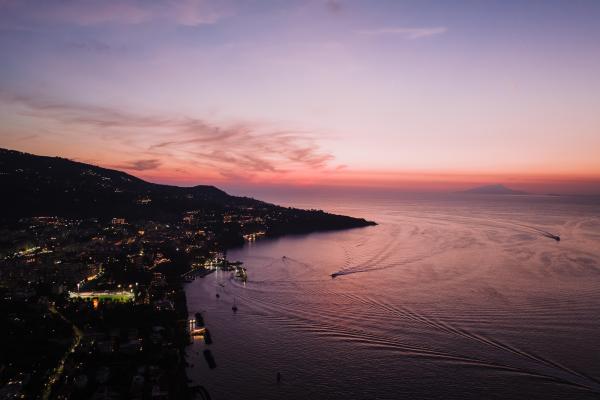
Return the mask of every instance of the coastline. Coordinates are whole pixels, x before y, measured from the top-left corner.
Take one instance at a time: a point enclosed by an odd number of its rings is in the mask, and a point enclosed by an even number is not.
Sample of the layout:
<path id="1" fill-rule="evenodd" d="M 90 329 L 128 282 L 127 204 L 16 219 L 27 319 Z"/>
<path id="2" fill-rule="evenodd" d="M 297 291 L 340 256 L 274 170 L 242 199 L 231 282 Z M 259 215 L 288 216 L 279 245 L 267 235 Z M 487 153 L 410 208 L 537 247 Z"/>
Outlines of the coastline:
<path id="1" fill-rule="evenodd" d="M 188 375 L 188 368 L 192 368 L 195 366 L 188 364 L 188 351 L 194 343 L 193 339 L 187 328 L 187 323 L 182 329 L 186 337 L 186 343 L 179 349 L 182 355 L 180 365 L 182 369 L 183 382 L 185 382 L 185 387 L 186 399 L 195 399 L 198 395 L 202 399 L 211 399 L 210 394 L 201 382 L 193 382 Z M 189 269 L 188 271 L 180 275 L 178 280 L 179 290 L 183 293 L 182 302 L 177 310 L 178 314 L 185 315 L 188 321 L 197 310 L 192 310 L 191 315 L 188 306 L 188 295 L 186 287 L 197 279 L 203 279 L 217 271 L 216 269 L 197 270 Z M 306 235 L 313 233 L 323 233 L 364 228 L 379 225 L 375 222 L 359 218 L 355 218 L 359 221 L 359 226 L 347 228 L 337 228 L 312 230 L 282 233 L 266 235 L 256 241 L 263 241 L 295 236 Z M 227 251 L 245 246 L 248 242 L 245 241 L 236 245 L 230 245 L 225 247 L 223 253 L 227 255 Z M 229 261 L 225 255 L 224 262 L 229 265 L 238 263 Z"/>

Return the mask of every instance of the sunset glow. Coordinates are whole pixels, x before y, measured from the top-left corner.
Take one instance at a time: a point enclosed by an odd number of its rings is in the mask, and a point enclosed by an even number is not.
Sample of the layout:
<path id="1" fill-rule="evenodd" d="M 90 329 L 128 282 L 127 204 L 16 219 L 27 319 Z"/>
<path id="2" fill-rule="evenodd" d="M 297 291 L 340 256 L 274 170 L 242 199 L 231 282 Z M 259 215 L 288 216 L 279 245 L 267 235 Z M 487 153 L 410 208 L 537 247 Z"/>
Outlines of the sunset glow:
<path id="1" fill-rule="evenodd" d="M 600 399 L 600 252 L 600 0 L 0 0 L 0 356 L 0 399 L 210 399 L 245 400 L 364 399 L 533 400 Z"/>
<path id="2" fill-rule="evenodd" d="M 183 185 L 212 184 L 228 189 L 279 186 L 341 187 L 419 191 L 458 190 L 479 184 L 500 183 L 536 193 L 600 193 L 600 3 L 592 1 L 568 2 L 466 2 L 461 7 L 453 2 L 379 1 L 220 2 L 204 0 L 166 1 L 91 1 L 72 3 L 0 0 L 0 119 L 0 147 L 46 155 L 56 155 L 125 171 L 150 181 Z"/>

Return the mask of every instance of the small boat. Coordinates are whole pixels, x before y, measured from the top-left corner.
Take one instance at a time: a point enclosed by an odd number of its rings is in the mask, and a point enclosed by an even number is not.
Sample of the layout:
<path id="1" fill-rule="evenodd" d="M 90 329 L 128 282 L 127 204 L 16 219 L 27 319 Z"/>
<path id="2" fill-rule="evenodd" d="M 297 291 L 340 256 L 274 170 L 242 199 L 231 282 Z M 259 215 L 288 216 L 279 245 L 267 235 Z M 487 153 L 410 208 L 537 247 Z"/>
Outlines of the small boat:
<path id="1" fill-rule="evenodd" d="M 561 240 L 560 236 L 556 235 L 546 232 L 543 233 L 544 236 L 554 240 L 558 242 L 559 241 Z"/>
<path id="2" fill-rule="evenodd" d="M 236 301 L 234 297 L 234 302 L 232 306 L 232 309 L 234 313 L 237 312 L 238 308 L 236 304 Z"/>
<path id="3" fill-rule="evenodd" d="M 216 293 L 216 298 L 220 298 L 220 297 L 219 293 Z"/>
<path id="4" fill-rule="evenodd" d="M 247 283 L 247 272 L 245 268 L 241 267 L 236 267 L 234 273 L 232 273 L 232 277 L 245 283 L 246 281 Z"/>
<path id="5" fill-rule="evenodd" d="M 330 275 L 332 276 L 330 277 L 335 278 L 340 275 L 344 275 L 340 272 L 335 272 Z"/>

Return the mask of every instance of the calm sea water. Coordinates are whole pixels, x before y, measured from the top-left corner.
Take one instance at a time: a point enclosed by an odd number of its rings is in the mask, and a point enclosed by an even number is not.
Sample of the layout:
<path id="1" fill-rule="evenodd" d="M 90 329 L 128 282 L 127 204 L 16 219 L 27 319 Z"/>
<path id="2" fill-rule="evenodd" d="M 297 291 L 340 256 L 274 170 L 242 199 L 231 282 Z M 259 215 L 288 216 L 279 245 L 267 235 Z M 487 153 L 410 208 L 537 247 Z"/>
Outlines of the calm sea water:
<path id="1" fill-rule="evenodd" d="M 364 217 L 378 221 L 378 226 L 337 232 L 313 234 L 261 241 L 228 252 L 229 259 L 244 261 L 250 278 L 245 285 L 220 272 L 187 285 L 189 312 L 203 311 L 214 341 L 211 347 L 197 341 L 188 349 L 189 377 L 207 388 L 213 399 L 500 399 L 600 399 L 600 201 L 596 198 L 451 195 L 443 197 L 398 195 L 392 198 L 370 197 L 269 198 L 274 202 Z M 211 349 L 218 367 L 210 371 L 201 352 L 207 347 Z M 546 236 L 546 232 L 562 236 L 560 243 Z M 234 299 L 239 309 L 235 315 L 231 308 Z M 329 275 L 335 271 L 344 274 L 334 279 Z M 275 382 L 277 371 L 283 375 L 280 383 Z"/>

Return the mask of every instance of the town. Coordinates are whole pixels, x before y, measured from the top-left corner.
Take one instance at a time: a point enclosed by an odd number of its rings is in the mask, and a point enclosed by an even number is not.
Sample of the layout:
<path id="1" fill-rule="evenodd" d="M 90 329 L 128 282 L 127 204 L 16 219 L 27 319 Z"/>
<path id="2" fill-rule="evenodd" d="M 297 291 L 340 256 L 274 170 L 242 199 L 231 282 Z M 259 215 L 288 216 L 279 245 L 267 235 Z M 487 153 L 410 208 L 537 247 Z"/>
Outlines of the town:
<path id="1" fill-rule="evenodd" d="M 246 279 L 246 270 L 238 263 L 229 262 L 225 256 L 226 247 L 232 244 L 232 231 L 238 232 L 242 240 L 252 241 L 264 235 L 263 218 L 254 216 L 251 209 L 242 213 L 226 213 L 217 220 L 217 215 L 203 215 L 199 212 L 185 212 L 180 220 L 170 223 L 145 221 L 132 223 L 121 216 L 106 220 L 47 217 L 23 218 L 3 231 L 0 270 L 3 341 L 8 353 L 3 355 L 0 398 L 40 397 L 45 399 L 88 398 L 111 399 L 124 398 L 145 399 L 188 398 L 192 394 L 186 379 L 184 349 L 189 341 L 189 319 L 182 284 L 220 269 L 231 272 L 234 279 Z"/>
<path id="2" fill-rule="evenodd" d="M 278 206 L 250 198 L 232 196 L 213 186 L 180 187 L 150 183 L 122 172 L 60 158 L 39 156 L 0 148 L 0 184 L 5 190 L 0 198 L 0 303 L 2 330 L 0 353 L 0 398 L 83 399 L 180 399 L 209 396 L 202 386 L 189 387 L 186 375 L 185 349 L 196 326 L 195 310 L 188 310 L 183 284 L 221 269 L 237 280 L 246 282 L 248 274 L 243 264 L 227 259 L 227 250 L 263 238 L 271 238 L 292 233 L 306 233 L 372 225 L 371 221 L 314 210 L 304 210 Z M 212 363 L 210 354 L 206 354 L 208 364 Z M 205 329 L 205 341 L 211 338 Z"/>

